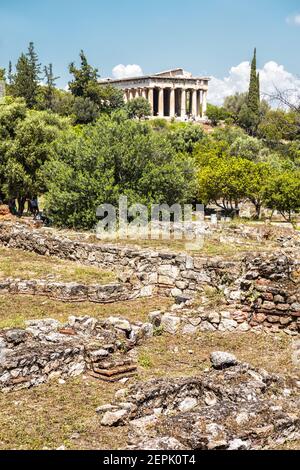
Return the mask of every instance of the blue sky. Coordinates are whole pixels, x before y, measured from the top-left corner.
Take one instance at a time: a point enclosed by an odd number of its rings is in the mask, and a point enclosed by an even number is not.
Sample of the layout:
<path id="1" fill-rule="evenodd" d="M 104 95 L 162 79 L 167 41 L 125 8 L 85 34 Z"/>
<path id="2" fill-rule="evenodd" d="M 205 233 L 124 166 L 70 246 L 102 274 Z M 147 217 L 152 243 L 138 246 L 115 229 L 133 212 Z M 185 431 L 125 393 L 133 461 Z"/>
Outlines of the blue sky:
<path id="1" fill-rule="evenodd" d="M 258 49 L 259 67 L 271 61 L 283 65 L 285 70 L 294 75 L 300 74 L 299 52 L 300 44 L 300 22 L 296 18 L 300 11 L 300 0 L 152 0 L 148 2 L 140 0 L 43 0 L 0 0 L 0 65 L 5 67 L 10 59 L 15 63 L 21 51 L 25 50 L 29 41 L 34 41 L 42 63 L 53 62 L 55 73 L 61 77 L 58 85 L 65 86 L 68 80 L 67 66 L 73 60 L 77 60 L 79 49 L 84 48 L 90 62 L 99 68 L 102 77 L 111 76 L 113 68 L 119 64 L 138 64 L 145 73 L 158 71 L 177 66 L 181 66 L 195 74 L 207 74 L 222 79 L 227 76 L 230 68 L 250 59 L 255 45 Z"/>

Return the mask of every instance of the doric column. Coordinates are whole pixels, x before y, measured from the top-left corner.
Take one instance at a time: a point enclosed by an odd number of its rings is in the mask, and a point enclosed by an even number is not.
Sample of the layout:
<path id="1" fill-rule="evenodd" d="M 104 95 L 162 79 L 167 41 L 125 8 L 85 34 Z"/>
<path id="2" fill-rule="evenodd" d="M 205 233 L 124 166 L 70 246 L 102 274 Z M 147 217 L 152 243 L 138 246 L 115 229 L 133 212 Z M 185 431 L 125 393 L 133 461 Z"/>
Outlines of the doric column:
<path id="1" fill-rule="evenodd" d="M 205 118 L 206 117 L 207 107 L 207 91 L 203 91 L 202 94 L 202 118 Z"/>
<path id="2" fill-rule="evenodd" d="M 163 88 L 158 88 L 158 113 L 159 117 L 164 117 L 164 92 Z"/>
<path id="3" fill-rule="evenodd" d="M 126 88 L 124 91 L 124 102 L 127 103 L 128 101 L 128 91 Z"/>
<path id="4" fill-rule="evenodd" d="M 171 88 L 170 93 L 170 117 L 174 117 L 175 115 L 175 89 L 173 88 Z"/>
<path id="5" fill-rule="evenodd" d="M 147 90 L 148 89 L 144 88 L 142 90 L 142 95 L 141 96 L 145 99 L 147 99 Z"/>
<path id="6" fill-rule="evenodd" d="M 185 117 L 186 115 L 186 91 L 185 89 L 181 89 L 181 117 Z"/>
<path id="7" fill-rule="evenodd" d="M 131 101 L 134 97 L 134 90 L 132 89 L 130 89 L 128 95 L 129 93 L 129 100 Z"/>
<path id="8" fill-rule="evenodd" d="M 138 98 L 140 95 L 140 90 L 141 89 L 137 88 L 135 90 L 135 98 Z"/>
<path id="9" fill-rule="evenodd" d="M 191 90 L 191 95 L 192 105 L 191 110 L 192 116 L 196 117 L 197 115 L 197 91 L 194 89 Z"/>
<path id="10" fill-rule="evenodd" d="M 154 92 L 153 88 L 149 88 L 148 91 L 148 101 L 150 104 L 152 112 L 152 116 L 154 113 Z"/>

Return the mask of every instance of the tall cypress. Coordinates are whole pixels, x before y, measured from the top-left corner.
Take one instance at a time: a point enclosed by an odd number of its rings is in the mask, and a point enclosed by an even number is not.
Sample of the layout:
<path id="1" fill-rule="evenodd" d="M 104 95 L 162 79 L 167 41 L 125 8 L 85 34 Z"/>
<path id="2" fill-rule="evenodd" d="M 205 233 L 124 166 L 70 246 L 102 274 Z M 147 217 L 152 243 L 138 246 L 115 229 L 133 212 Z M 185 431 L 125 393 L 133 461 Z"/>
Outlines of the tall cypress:
<path id="1" fill-rule="evenodd" d="M 252 61 L 251 68 L 250 83 L 248 97 L 248 107 L 251 112 L 255 115 L 259 116 L 259 108 L 260 100 L 259 96 L 260 92 L 259 87 L 260 89 L 259 82 L 259 75 L 257 72 L 257 68 L 256 47 L 254 51 L 254 56 Z"/>

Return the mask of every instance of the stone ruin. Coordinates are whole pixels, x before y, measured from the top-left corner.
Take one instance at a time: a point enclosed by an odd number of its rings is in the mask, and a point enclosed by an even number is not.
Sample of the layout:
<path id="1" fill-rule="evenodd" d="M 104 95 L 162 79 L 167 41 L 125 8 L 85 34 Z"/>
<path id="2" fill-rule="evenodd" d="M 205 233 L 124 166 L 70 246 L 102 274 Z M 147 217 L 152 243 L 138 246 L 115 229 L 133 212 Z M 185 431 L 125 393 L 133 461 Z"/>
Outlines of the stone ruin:
<path id="1" fill-rule="evenodd" d="M 267 449 L 282 445 L 287 442 L 300 439 L 300 422 L 299 411 L 300 401 L 299 384 L 291 383 L 287 384 L 281 377 L 239 362 L 233 355 L 222 352 L 216 352 L 211 355 L 212 368 L 205 371 L 201 376 L 175 379 L 158 379 L 144 383 L 140 382 L 117 392 L 115 402 L 98 408 L 102 426 L 129 426 L 129 450 L 234 450 Z"/>
<path id="2" fill-rule="evenodd" d="M 137 367 L 133 352 L 133 348 L 146 337 L 151 336 L 153 332 L 152 324 L 132 323 L 117 317 L 111 317 L 105 320 L 98 320 L 88 317 L 70 317 L 66 324 L 61 324 L 57 321 L 52 319 L 28 321 L 26 329 L 7 329 L 0 331 L 0 391 L 5 392 L 36 386 L 54 379 L 64 379 L 77 376 L 85 372 L 96 378 L 109 382 L 117 381 L 125 377 L 130 377 L 136 373 Z"/>
<path id="3" fill-rule="evenodd" d="M 175 325 L 175 331 L 180 323 L 185 330 L 218 331 L 247 331 L 251 328 L 264 329 L 270 331 L 284 330 L 287 334 L 296 335 L 300 328 L 300 277 L 299 236 L 280 238 L 278 244 L 287 247 L 274 253 L 263 253 L 238 256 L 233 259 L 227 260 L 220 257 L 191 256 L 185 253 L 164 252 L 98 243 L 94 244 L 70 239 L 40 230 L 32 230 L 19 224 L 4 223 L 0 224 L 0 243 L 5 246 L 26 250 L 46 256 L 55 256 L 61 259 L 80 262 L 79 263 L 117 271 L 119 282 L 103 286 L 88 286 L 76 283 L 63 284 L 42 280 L 24 280 L 8 279 L 0 282 L 0 292 L 5 293 L 43 295 L 65 301 L 85 301 L 105 303 L 155 295 L 169 296 L 179 305 L 186 306 L 187 310 L 181 312 L 179 320 L 170 312 L 166 327 L 171 323 Z M 192 306 L 194 298 L 203 296 L 206 287 L 212 287 L 223 296 L 224 302 L 220 312 L 210 311 L 205 307 L 201 307 L 195 312 Z M 250 229 L 246 227 L 244 231 L 248 233 Z"/>

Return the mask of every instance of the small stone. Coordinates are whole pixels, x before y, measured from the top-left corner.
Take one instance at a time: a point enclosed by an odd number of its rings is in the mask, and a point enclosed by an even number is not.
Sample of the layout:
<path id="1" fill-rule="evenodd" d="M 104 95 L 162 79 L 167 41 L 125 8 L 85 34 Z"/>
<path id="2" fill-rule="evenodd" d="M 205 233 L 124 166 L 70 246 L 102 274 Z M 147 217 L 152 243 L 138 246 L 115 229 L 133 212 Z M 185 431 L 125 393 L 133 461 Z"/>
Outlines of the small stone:
<path id="1" fill-rule="evenodd" d="M 197 334 L 199 328 L 190 324 L 186 324 L 183 329 L 182 332 L 183 335 L 189 335 L 191 336 Z"/>
<path id="2" fill-rule="evenodd" d="M 209 322 L 211 322 L 213 324 L 219 324 L 220 322 L 220 315 L 216 312 L 211 312 L 210 314 L 209 312 L 208 318 Z"/>
<path id="3" fill-rule="evenodd" d="M 132 331 L 130 330 L 132 329 L 130 324 L 129 321 L 115 317 L 111 317 L 108 320 L 115 328 L 128 332 Z"/>
<path id="4" fill-rule="evenodd" d="M 214 332 L 216 331 L 216 327 L 209 322 L 208 321 L 204 321 L 201 323 L 200 330 L 202 332 Z"/>
<path id="5" fill-rule="evenodd" d="M 249 421 L 249 417 L 248 413 L 244 412 L 241 412 L 241 413 L 237 415 L 236 420 L 236 421 L 238 425 L 242 425 L 248 422 Z"/>
<path id="6" fill-rule="evenodd" d="M 124 420 L 128 414 L 128 410 L 121 409 L 121 410 L 114 412 L 109 412 L 111 411 L 106 412 L 101 422 L 101 425 L 104 426 L 111 427 L 116 426 L 124 422 Z"/>
<path id="7" fill-rule="evenodd" d="M 161 326 L 162 326 L 164 331 L 170 334 L 175 335 L 178 331 L 180 326 L 181 320 L 180 318 L 170 314 L 165 314 L 162 318 Z"/>
<path id="8" fill-rule="evenodd" d="M 127 396 L 128 390 L 129 389 L 122 389 L 118 390 L 115 394 L 115 398 L 118 400 L 122 400 Z"/>
<path id="9" fill-rule="evenodd" d="M 239 450 L 249 450 L 251 446 L 251 443 L 248 441 L 244 441 L 240 439 L 235 439 L 231 441 L 230 440 L 228 450 L 232 451 Z"/>
<path id="10" fill-rule="evenodd" d="M 213 392 L 208 392 L 205 394 L 205 398 L 204 400 L 206 405 L 209 406 L 215 406 L 217 402 L 217 399 Z"/>
<path id="11" fill-rule="evenodd" d="M 219 326 L 219 331 L 227 331 L 231 332 L 235 330 L 238 326 L 238 324 L 235 320 L 229 319 L 223 319 Z"/>
<path id="12" fill-rule="evenodd" d="M 245 323 L 240 324 L 237 329 L 239 331 L 243 332 L 247 332 L 251 329 L 249 324 L 247 322 L 243 322 Z"/>
<path id="13" fill-rule="evenodd" d="M 159 328 L 161 324 L 162 312 L 160 311 L 156 311 L 149 313 L 148 317 L 151 324 L 155 326 L 153 327 Z"/>
<path id="14" fill-rule="evenodd" d="M 11 330 L 7 331 L 5 335 L 7 342 L 17 345 L 25 341 L 26 335 L 26 334 L 25 330 L 17 329 L 13 329 L 15 330 Z"/>
<path id="15" fill-rule="evenodd" d="M 63 385 L 67 382 L 65 380 L 61 379 L 59 379 L 58 382 L 60 385 Z"/>
<path id="16" fill-rule="evenodd" d="M 229 353 L 225 352 L 221 352 L 217 351 L 219 352 L 213 352 L 210 357 L 211 362 L 214 368 L 218 370 L 227 368 L 235 366 L 239 363 L 235 356 Z"/>
<path id="17" fill-rule="evenodd" d="M 188 412 L 194 409 L 197 405 L 198 404 L 196 399 L 191 397 L 187 397 L 186 399 L 181 402 L 179 406 L 179 410 L 182 412 Z"/>
<path id="18" fill-rule="evenodd" d="M 114 405 L 110 404 L 106 404 L 106 405 L 99 406 L 96 410 L 96 413 L 105 413 L 109 411 L 117 411 L 118 409 L 118 407 Z"/>

